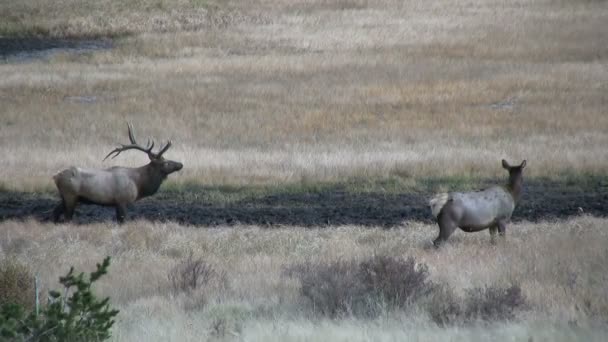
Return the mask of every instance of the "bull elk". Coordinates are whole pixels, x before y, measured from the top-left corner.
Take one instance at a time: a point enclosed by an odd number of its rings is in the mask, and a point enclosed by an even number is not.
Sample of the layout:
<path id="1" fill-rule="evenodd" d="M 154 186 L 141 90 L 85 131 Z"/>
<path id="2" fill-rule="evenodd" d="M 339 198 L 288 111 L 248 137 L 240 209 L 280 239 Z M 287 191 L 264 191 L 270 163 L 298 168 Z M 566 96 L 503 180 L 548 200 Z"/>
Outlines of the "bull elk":
<path id="1" fill-rule="evenodd" d="M 156 153 L 152 152 L 155 143 L 148 140 L 147 147 L 143 147 L 137 143 L 131 125 L 128 123 L 128 135 L 131 143 L 127 145 L 121 145 L 106 155 L 104 161 L 109 157 L 116 158 L 122 151 L 133 150 L 138 150 L 147 154 L 150 160 L 148 164 L 139 168 L 114 167 L 103 169 L 92 169 L 71 167 L 56 174 L 53 178 L 62 200 L 53 211 L 53 221 L 58 222 L 62 213 L 67 221 L 71 220 L 75 209 L 78 203 L 111 206 L 115 207 L 117 221 L 121 223 L 125 220 L 127 206 L 140 199 L 155 194 L 168 175 L 182 169 L 183 163 L 164 159 L 163 155 L 171 146 L 171 140 Z"/>
<path id="2" fill-rule="evenodd" d="M 495 237 L 497 230 L 502 237 L 506 232 L 506 226 L 509 221 L 523 190 L 523 170 L 526 165 L 525 159 L 519 166 L 512 166 L 506 161 L 502 159 L 502 165 L 509 173 L 509 179 L 506 186 L 493 186 L 484 190 L 472 192 L 454 192 L 437 194 L 429 202 L 432 213 L 437 220 L 439 227 L 439 235 L 432 243 L 437 247 L 447 240 L 457 227 L 466 232 L 476 232 L 490 228 L 491 242 L 495 243 Z"/>

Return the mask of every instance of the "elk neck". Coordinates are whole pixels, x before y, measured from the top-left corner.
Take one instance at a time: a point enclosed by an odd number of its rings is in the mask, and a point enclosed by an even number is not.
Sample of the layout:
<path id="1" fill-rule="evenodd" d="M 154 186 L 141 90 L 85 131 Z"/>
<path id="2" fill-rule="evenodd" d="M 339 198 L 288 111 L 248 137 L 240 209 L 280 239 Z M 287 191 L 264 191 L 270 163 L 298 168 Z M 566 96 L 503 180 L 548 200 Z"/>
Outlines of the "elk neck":
<path id="1" fill-rule="evenodd" d="M 506 187 L 508 191 L 512 196 L 516 204 L 520 199 L 523 191 L 523 177 L 521 173 L 522 172 L 519 173 L 510 175 L 508 183 Z"/>
<path id="2" fill-rule="evenodd" d="M 156 193 L 162 183 L 166 179 L 166 175 L 162 173 L 151 163 L 147 164 L 147 165 L 134 169 L 136 175 L 135 180 L 138 190 L 138 198 L 150 196 Z"/>

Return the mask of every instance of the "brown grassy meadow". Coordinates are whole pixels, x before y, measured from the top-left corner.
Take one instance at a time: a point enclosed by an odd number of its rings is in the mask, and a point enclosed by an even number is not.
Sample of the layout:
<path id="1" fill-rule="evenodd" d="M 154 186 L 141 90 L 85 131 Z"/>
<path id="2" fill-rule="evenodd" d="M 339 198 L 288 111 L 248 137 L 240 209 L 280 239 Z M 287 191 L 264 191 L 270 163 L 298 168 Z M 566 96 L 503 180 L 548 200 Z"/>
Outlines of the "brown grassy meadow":
<path id="1" fill-rule="evenodd" d="M 245 226 L 204 229 L 173 224 L 136 221 L 120 226 L 110 223 L 81 226 L 40 224 L 34 221 L 18 222 L 8 221 L 0 224 L 1 251 L 29 265 L 46 287 L 56 286 L 56 278 L 72 265 L 81 270 L 89 270 L 106 255 L 112 256 L 113 262 L 109 274 L 97 287 L 99 294 L 108 295 L 121 311 L 114 335 L 116 340 L 188 341 L 236 337 L 242 340 L 400 340 L 404 339 L 437 340 L 445 338 L 483 340 L 490 335 L 500 339 L 599 340 L 605 337 L 608 315 L 607 250 L 606 219 L 583 216 L 562 222 L 526 223 L 510 226 L 507 240 L 495 246 L 489 244 L 489 234 L 456 233 L 451 244 L 438 251 L 429 246 L 436 233 L 436 226 L 409 222 L 392 230 L 347 226 L 325 229 L 309 229 L 298 227 L 267 229 Z M 515 321 L 457 325 L 439 329 L 428 317 L 422 301 L 406 311 L 386 314 L 373 320 L 350 318 L 332 320 L 316 313 L 313 304 L 301 295 L 299 281 L 285 272 L 294 266 L 309 261 L 323 264 L 341 260 L 364 260 L 372 255 L 411 257 L 428 266 L 431 280 L 451 285 L 457 296 L 474 287 L 519 284 L 529 306 L 526 310 L 518 311 Z M 223 276 L 187 294 L 173 292 L 168 276 L 172 268 L 190 254 L 201 258 Z"/>
<path id="2" fill-rule="evenodd" d="M 465 3 L 459 1 L 421 2 L 307 1 L 298 3 L 275 1 L 248 2 L 202 7 L 206 11 L 222 11 L 247 18 L 228 25 L 195 27 L 191 32 L 171 26 L 165 29 L 128 22 L 101 30 L 138 32 L 115 41 L 115 49 L 79 54 L 59 53 L 42 61 L 0 63 L 0 100 L 2 104 L 0 153 L 5 156 L 2 178 L 6 187 L 16 190 L 49 189 L 49 175 L 71 164 L 93 167 L 114 165 L 100 160 L 115 144 L 126 140 L 125 121 L 133 121 L 140 138 L 172 139 L 175 145 L 168 156 L 185 162 L 186 167 L 174 180 L 213 184 L 292 183 L 310 179 L 333 181 L 354 177 L 385 177 L 395 175 L 407 178 L 466 175 L 489 177 L 502 176 L 499 158 L 530 161 L 529 176 L 556 176 L 575 173 L 605 173 L 608 166 L 608 117 L 604 111 L 607 99 L 606 38 L 602 29 L 608 15 L 604 2 L 582 1 L 570 3 L 552 1 L 512 2 L 479 0 Z M 82 30 L 85 37 L 95 29 L 73 23 L 90 17 L 80 12 L 93 5 L 92 16 L 109 15 L 119 21 L 133 15 L 147 16 L 145 9 L 120 9 L 113 0 L 76 7 L 72 1 L 60 1 L 58 9 L 75 15 L 60 22 L 47 22 L 30 10 L 21 25 L 45 24 L 49 29 Z M 1 5 L 9 13 L 21 13 L 20 9 L 42 6 L 40 1 Z M 125 165 L 138 165 L 146 159 L 136 154 L 116 161 Z M 180 6 L 196 6 L 183 0 L 170 15 L 184 13 Z"/>
<path id="3" fill-rule="evenodd" d="M 103 163 L 102 158 L 118 143 L 127 142 L 125 121 L 132 121 L 139 139 L 174 140 L 166 157 L 184 162 L 185 167 L 164 185 L 278 186 L 369 179 L 399 178 L 409 185 L 432 177 L 504 178 L 499 159 L 529 162 L 525 177 L 585 179 L 588 175 L 604 177 L 608 170 L 608 37 L 605 33 L 608 5 L 605 1 L 577 0 L 367 1 L 363 0 L 309 1 L 262 0 L 248 1 L 120 1 L 27 0 L 0 3 L 0 38 L 41 39 L 112 39 L 112 48 L 77 53 L 62 51 L 40 58 L 0 58 L 0 188 L 4 191 L 52 191 L 51 175 L 68 166 L 98 167 L 143 165 L 145 156 L 134 153 Z M 489 340 L 605 340 L 608 311 L 606 219 L 583 216 L 562 221 L 525 222 L 510 226 L 507 242 L 492 247 L 488 234 L 455 234 L 450 245 L 438 252 L 428 247 L 437 227 L 406 220 L 392 230 L 351 226 L 323 228 L 241 226 L 212 228 L 140 221 L 125 224 L 53 225 L 30 220 L 0 222 L 0 257 L 15 257 L 39 275 L 46 290 L 71 266 L 88 271 L 107 254 L 114 258 L 109 275 L 97 288 L 122 310 L 112 336 L 118 341 L 173 341 L 238 339 L 247 341 L 324 340 Z M 429 319 L 422 303 L 372 319 L 355 318 L 331 319 L 318 314 L 301 293 L 299 280 L 285 276 L 285 269 L 306 261 L 328 263 L 338 260 L 362 260 L 373 255 L 412 256 L 429 267 L 430 279 L 450 285 L 458 296 L 475 287 L 520 284 L 529 305 L 514 320 L 439 327 Z M 167 273 L 191 251 L 222 272 L 224 279 L 188 295 L 172 292 Z"/>

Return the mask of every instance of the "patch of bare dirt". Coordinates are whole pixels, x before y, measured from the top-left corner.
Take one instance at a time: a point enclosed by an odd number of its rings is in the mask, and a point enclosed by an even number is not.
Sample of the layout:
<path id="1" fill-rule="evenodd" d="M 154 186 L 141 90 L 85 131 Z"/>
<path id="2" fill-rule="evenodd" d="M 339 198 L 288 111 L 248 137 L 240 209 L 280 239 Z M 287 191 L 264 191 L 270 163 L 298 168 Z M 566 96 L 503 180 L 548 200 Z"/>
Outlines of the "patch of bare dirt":
<path id="1" fill-rule="evenodd" d="M 27 61 L 35 59 L 45 59 L 57 53 L 62 53 L 81 54 L 99 50 L 111 49 L 112 45 L 111 39 L 68 39 L 36 38 L 4 38 L 0 37 L 0 60 L 4 59 L 12 61 Z"/>
<path id="2" fill-rule="evenodd" d="M 432 193 L 410 193 L 394 194 L 377 192 L 355 193 L 337 187 L 308 193 L 279 193 L 262 197 L 246 199 L 228 204 L 218 204 L 201 201 L 195 193 L 189 194 L 162 191 L 155 196 L 141 200 L 130 207 L 128 213 L 130 219 L 138 218 L 161 221 L 170 221 L 199 226 L 209 226 L 247 224 L 272 227 L 282 225 L 307 226 L 352 225 L 394 227 L 407 220 L 434 222 L 426 202 Z M 534 181 L 528 183 L 522 200 L 513 214 L 513 221 L 535 221 L 551 219 L 563 219 L 583 213 L 598 216 L 608 216 L 608 184 L 600 182 L 591 189 L 582 189 L 574 184 Z M 0 220 L 33 218 L 47 221 L 58 199 L 51 194 L 37 194 L 13 192 L 0 192 Z M 81 224 L 115 219 L 115 209 L 90 205 L 81 205 L 76 209 L 75 221 Z"/>

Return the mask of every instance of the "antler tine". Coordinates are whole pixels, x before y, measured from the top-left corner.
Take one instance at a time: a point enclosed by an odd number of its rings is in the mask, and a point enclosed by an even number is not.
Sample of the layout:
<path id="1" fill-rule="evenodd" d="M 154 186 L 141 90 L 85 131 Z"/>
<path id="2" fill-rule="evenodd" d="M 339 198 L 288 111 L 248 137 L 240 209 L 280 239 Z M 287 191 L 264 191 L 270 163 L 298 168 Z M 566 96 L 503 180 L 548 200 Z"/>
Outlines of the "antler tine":
<path id="1" fill-rule="evenodd" d="M 119 155 L 122 150 L 119 148 L 117 148 L 108 153 L 102 161 L 105 161 L 108 157 L 114 153 L 117 153 L 111 158 L 113 159 L 117 156 Z"/>
<path id="2" fill-rule="evenodd" d="M 156 157 L 152 150 L 154 146 L 154 141 L 150 141 L 148 138 L 148 143 L 145 148 L 138 144 L 137 143 L 130 123 L 128 123 L 128 133 L 131 144 L 128 145 L 120 144 L 120 146 L 110 152 L 103 160 L 104 161 L 113 154 L 112 159 L 118 156 L 122 152 L 131 149 L 135 149 L 147 153 L 150 158 Z"/>
<path id="3" fill-rule="evenodd" d="M 159 158 L 170 148 L 172 144 L 171 140 L 169 140 L 165 146 L 156 154 L 156 157 Z"/>
<path id="4" fill-rule="evenodd" d="M 128 133 L 130 141 L 132 145 L 140 145 L 136 142 L 135 135 L 133 132 L 133 128 L 131 124 L 132 123 L 128 123 Z M 150 138 L 148 138 L 147 143 L 145 149 L 151 151 L 151 150 L 154 145 L 154 141 L 151 141 Z"/>
<path id="5" fill-rule="evenodd" d="M 132 127 L 131 123 L 127 123 L 128 129 L 128 135 L 131 143 L 133 144 L 137 144 L 135 138 Z"/>

